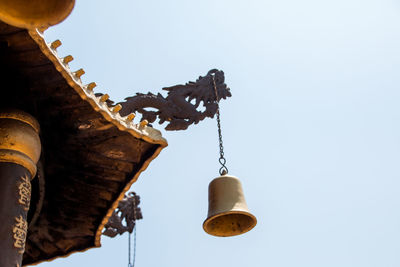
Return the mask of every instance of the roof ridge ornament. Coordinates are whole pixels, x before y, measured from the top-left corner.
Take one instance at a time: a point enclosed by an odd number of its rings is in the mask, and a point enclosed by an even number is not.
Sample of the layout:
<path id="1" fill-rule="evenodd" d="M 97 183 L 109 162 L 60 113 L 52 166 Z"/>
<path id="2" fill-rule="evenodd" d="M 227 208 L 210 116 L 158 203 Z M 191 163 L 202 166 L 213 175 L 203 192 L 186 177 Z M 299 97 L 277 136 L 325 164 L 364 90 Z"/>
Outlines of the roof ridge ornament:
<path id="1" fill-rule="evenodd" d="M 146 94 L 138 93 L 134 96 L 125 98 L 125 101 L 118 103 L 123 107 L 120 111 L 121 116 L 125 116 L 131 113 L 138 113 L 142 114 L 141 121 L 147 120 L 149 123 L 153 123 L 157 118 L 160 125 L 167 120 L 168 124 L 165 128 L 167 130 L 186 130 L 192 124 L 196 124 L 200 121 L 204 120 L 206 117 L 213 118 L 217 111 L 218 106 L 216 100 L 213 84 L 213 77 L 214 77 L 219 99 L 225 99 L 232 96 L 230 90 L 225 83 L 224 73 L 222 70 L 212 69 L 205 76 L 201 76 L 194 82 L 189 82 L 183 85 L 177 85 L 169 87 L 165 87 L 162 89 L 169 92 L 166 98 L 159 93 L 155 94 L 150 92 Z M 200 104 L 204 105 L 204 111 L 198 111 Z M 192 100 L 196 100 L 193 105 Z"/>

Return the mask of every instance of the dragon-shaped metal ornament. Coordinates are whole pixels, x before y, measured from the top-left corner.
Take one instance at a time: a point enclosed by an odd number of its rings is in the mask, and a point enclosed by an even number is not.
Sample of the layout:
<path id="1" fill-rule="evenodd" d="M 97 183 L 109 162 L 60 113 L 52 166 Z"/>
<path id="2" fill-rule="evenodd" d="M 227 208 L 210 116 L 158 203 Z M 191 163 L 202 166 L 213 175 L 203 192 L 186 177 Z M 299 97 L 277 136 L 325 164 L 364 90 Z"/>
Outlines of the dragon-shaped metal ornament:
<path id="1" fill-rule="evenodd" d="M 143 218 L 141 210 L 138 206 L 140 203 L 140 197 L 133 192 L 129 192 L 127 196 L 126 194 L 123 199 L 119 202 L 118 207 L 113 213 L 109 219 L 102 234 L 110 237 L 114 237 L 118 234 L 122 234 L 126 232 L 132 233 L 136 223 L 135 221 Z"/>
<path id="2" fill-rule="evenodd" d="M 169 92 L 166 98 L 159 93 L 156 95 L 150 92 L 146 94 L 138 93 L 135 96 L 126 98 L 124 102 L 119 103 L 122 107 L 119 113 L 123 116 L 137 112 L 142 114 L 141 121 L 146 120 L 151 124 L 158 118 L 160 124 L 167 122 L 166 130 L 185 130 L 192 124 L 196 124 L 207 117 L 213 118 L 217 111 L 217 101 L 213 85 L 212 76 L 214 77 L 218 93 L 219 99 L 225 99 L 231 96 L 230 90 L 225 83 L 224 72 L 216 69 L 211 69 L 205 77 L 200 76 L 195 82 L 189 82 L 184 85 L 178 85 L 162 88 Z M 202 102 L 204 107 L 204 111 L 197 110 Z M 158 110 L 145 110 L 150 108 Z M 192 105 L 192 100 L 196 101 Z"/>

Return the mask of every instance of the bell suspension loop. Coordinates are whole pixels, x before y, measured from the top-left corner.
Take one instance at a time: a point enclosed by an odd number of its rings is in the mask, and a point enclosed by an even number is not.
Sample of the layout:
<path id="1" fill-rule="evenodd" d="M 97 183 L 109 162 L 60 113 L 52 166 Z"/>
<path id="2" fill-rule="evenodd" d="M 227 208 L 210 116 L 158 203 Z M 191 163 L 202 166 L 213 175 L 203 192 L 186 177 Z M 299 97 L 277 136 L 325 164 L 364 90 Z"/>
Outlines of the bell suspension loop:
<path id="1" fill-rule="evenodd" d="M 216 101 L 217 108 L 216 115 L 217 123 L 219 142 L 219 154 L 220 152 L 219 162 L 221 166 L 219 170 L 219 174 L 222 175 L 220 176 L 228 174 L 228 169 L 226 166 L 226 160 L 224 156 L 224 149 L 223 144 L 221 127 L 220 116 L 220 110 L 219 103 L 220 99 L 219 97 L 215 79 L 215 74 L 211 74 Z"/>

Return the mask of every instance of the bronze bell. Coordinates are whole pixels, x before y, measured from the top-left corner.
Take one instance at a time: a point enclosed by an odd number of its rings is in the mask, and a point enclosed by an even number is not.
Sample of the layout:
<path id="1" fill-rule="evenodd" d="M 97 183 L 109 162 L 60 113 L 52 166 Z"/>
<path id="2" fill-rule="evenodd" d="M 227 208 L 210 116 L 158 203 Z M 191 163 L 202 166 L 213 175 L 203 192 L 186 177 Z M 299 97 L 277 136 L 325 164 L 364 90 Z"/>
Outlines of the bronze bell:
<path id="1" fill-rule="evenodd" d="M 211 181 L 209 185 L 209 206 L 207 219 L 203 222 L 203 228 L 207 233 L 211 235 L 223 237 L 239 235 L 249 231 L 254 228 L 257 222 L 256 217 L 249 212 L 244 196 L 242 187 L 239 179 L 233 176 L 225 174 Z"/>

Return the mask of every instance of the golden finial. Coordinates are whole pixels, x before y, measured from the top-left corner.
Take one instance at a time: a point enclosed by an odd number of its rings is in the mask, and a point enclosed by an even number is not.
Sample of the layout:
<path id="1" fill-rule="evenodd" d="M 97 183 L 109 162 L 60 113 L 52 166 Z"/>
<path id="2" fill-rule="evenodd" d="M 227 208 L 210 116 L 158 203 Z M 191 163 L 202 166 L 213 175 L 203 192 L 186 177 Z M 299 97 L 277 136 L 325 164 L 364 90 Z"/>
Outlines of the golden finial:
<path id="1" fill-rule="evenodd" d="M 104 102 L 108 100 L 109 99 L 109 95 L 107 94 L 105 94 L 101 96 L 100 101 L 100 102 Z"/>
<path id="2" fill-rule="evenodd" d="M 85 75 L 85 72 L 82 68 L 74 72 L 75 77 L 80 78 L 84 73 Z"/>
<path id="3" fill-rule="evenodd" d="M 92 82 L 88 84 L 87 83 L 86 88 L 87 90 L 91 91 L 98 85 L 94 82 Z"/>
<path id="4" fill-rule="evenodd" d="M 56 50 L 60 45 L 61 47 L 61 43 L 62 44 L 60 40 L 56 39 L 58 40 L 53 41 L 50 46 L 53 50 Z"/>
<path id="5" fill-rule="evenodd" d="M 64 64 L 69 64 L 67 63 L 71 62 L 74 58 L 70 55 L 67 56 L 62 59 L 62 60 Z"/>
<path id="6" fill-rule="evenodd" d="M 148 125 L 149 122 L 146 120 L 144 120 L 140 122 L 140 127 L 144 127 Z"/>
<path id="7" fill-rule="evenodd" d="M 137 116 L 133 113 L 130 113 L 127 117 L 126 121 L 127 119 L 127 121 L 131 121 Z"/>
<path id="8" fill-rule="evenodd" d="M 37 29 L 39 33 L 43 34 L 48 28 L 48 26 L 44 26 L 42 27 L 41 27 Z"/>
<path id="9" fill-rule="evenodd" d="M 123 107 L 119 104 L 115 106 L 114 106 L 112 110 L 113 113 L 115 113 L 119 112 L 122 108 Z"/>

